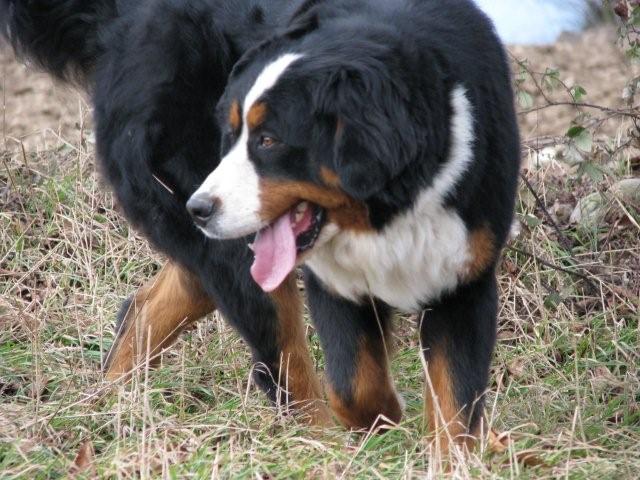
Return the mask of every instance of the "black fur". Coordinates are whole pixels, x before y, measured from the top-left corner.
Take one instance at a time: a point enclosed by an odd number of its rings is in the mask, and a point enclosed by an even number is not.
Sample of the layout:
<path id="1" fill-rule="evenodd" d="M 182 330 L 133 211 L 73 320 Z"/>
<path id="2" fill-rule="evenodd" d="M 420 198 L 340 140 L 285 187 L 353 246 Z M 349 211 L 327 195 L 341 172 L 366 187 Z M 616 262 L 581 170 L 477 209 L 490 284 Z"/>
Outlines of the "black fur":
<path id="1" fill-rule="evenodd" d="M 383 0 L 331 1 L 310 2 L 302 17 L 315 20 L 306 24 L 304 35 L 293 38 L 285 34 L 276 37 L 245 54 L 233 70 L 228 88 L 218 107 L 224 117 L 233 99 L 243 98 L 257 76 L 266 65 L 284 53 L 297 52 L 306 55 L 263 98 L 268 102 L 283 103 L 277 119 L 268 119 L 262 131 L 276 131 L 285 146 L 273 152 L 251 152 L 260 174 L 319 183 L 318 168 L 323 165 L 338 173 L 343 187 L 352 197 L 367 201 L 373 225 L 380 229 L 396 214 L 412 205 L 419 191 L 429 184 L 449 155 L 450 92 L 455 85 L 463 85 L 474 110 L 475 124 L 474 163 L 449 200 L 471 227 L 490 223 L 500 245 L 505 240 L 511 222 L 518 167 L 519 143 L 508 64 L 489 20 L 468 0 L 458 0 L 406 2 L 406 11 Z M 336 138 L 336 121 L 342 121 L 341 133 Z M 291 168 L 291 155 L 296 156 L 298 168 Z M 313 171 L 302 167 L 313 165 Z M 223 142 L 229 148 L 233 142 Z"/>
<path id="2" fill-rule="evenodd" d="M 37 62 L 40 66 L 59 78 L 85 83 L 99 57 L 104 53 L 104 45 L 100 40 L 103 31 L 118 15 L 116 0 L 5 0 L 0 3 L 0 17 L 4 22 L 2 29 L 19 55 L 27 56 Z"/>
<path id="3" fill-rule="evenodd" d="M 135 296 L 131 295 L 121 304 L 117 314 L 114 329 L 116 334 L 113 345 L 115 346 L 117 342 L 121 340 L 121 335 L 125 333 L 125 329 L 126 325 L 124 323 L 128 313 L 133 306 Z M 112 355 L 114 350 L 112 345 L 112 348 L 104 352 L 102 356 L 102 370 L 107 372 L 113 360 Z"/>
<path id="4" fill-rule="evenodd" d="M 309 307 L 325 356 L 327 379 L 334 392 L 341 397 L 346 404 L 353 403 L 353 379 L 356 374 L 358 356 L 362 345 L 367 344 L 375 346 L 373 353 L 379 358 L 387 358 L 382 337 L 386 341 L 390 338 L 392 309 L 380 302 L 357 304 L 334 296 L 325 289 L 321 282 L 309 269 L 305 269 L 305 281 L 309 302 Z"/>
<path id="5" fill-rule="evenodd" d="M 481 404 L 495 338 L 496 296 L 494 268 L 512 222 L 519 161 L 519 140 L 508 61 L 490 22 L 470 0 L 399 0 L 328 0 L 306 2 L 299 10 L 291 31 L 285 31 L 252 49 L 236 64 L 219 106 L 221 124 L 233 101 L 243 100 L 265 68 L 287 53 L 300 55 L 259 99 L 267 112 L 260 124 L 248 130 L 247 153 L 262 186 L 264 180 L 328 188 L 322 172 L 335 172 L 342 192 L 365 205 L 369 223 L 378 233 L 400 214 L 411 209 L 420 193 L 430 187 L 439 172 L 452 158 L 453 91 L 462 87 L 473 121 L 472 161 L 443 200 L 444 207 L 456 213 L 469 232 L 486 231 L 490 242 L 489 258 L 470 279 L 460 275 L 457 286 L 432 294 L 422 306 L 429 310 L 421 331 L 427 359 L 432 348 L 447 352 L 450 376 L 460 408 L 465 407 L 469 428 L 477 426 Z M 358 360 L 357 347 L 360 339 L 381 334 L 367 297 L 355 303 L 331 293 L 333 285 L 325 285 L 312 274 L 307 274 L 309 303 L 327 358 L 327 376 L 331 385 L 348 403 Z M 226 238 L 215 212 L 203 227 L 213 236 Z M 311 190 L 293 201 L 311 201 L 326 209 L 333 209 Z M 239 139 L 229 131 L 223 142 L 223 157 Z M 384 331 L 387 323 L 387 308 L 380 308 Z M 438 229 L 437 223 L 422 228 Z M 205 192 L 215 199 L 215 190 Z M 349 246 L 357 249 L 355 240 Z"/>
<path id="6" fill-rule="evenodd" d="M 127 315 L 132 307 L 133 303 L 135 297 L 132 295 L 126 299 L 121 305 L 118 312 L 117 317 L 116 315 L 115 332 L 119 332 L 122 327 L 123 329 L 123 324 Z"/>
<path id="7" fill-rule="evenodd" d="M 463 286 L 455 292 L 445 296 L 433 304 L 424 312 L 420 332 L 424 358 L 429 362 L 431 351 L 446 351 L 450 370 L 448 374 L 451 380 L 458 405 L 465 410 L 464 414 L 470 430 L 474 430 L 482 416 L 485 390 L 487 386 L 489 367 L 496 337 L 497 290 L 494 272 L 491 270 L 471 284 Z"/>
<path id="8" fill-rule="evenodd" d="M 99 165 L 129 220 L 161 251 L 199 277 L 204 287 L 226 318 L 242 335 L 252 350 L 255 362 L 264 363 L 272 371 L 256 370 L 255 380 L 274 400 L 276 395 L 273 379 L 279 377 L 278 323 L 273 301 L 257 287 L 248 274 L 251 259 L 246 240 L 223 242 L 209 241 L 194 227 L 185 208 L 185 202 L 218 162 L 220 135 L 213 113 L 234 63 L 248 48 L 265 40 L 279 24 L 285 25 L 294 6 L 285 0 L 97 0 L 0 0 L 0 31 L 9 36 L 18 54 L 32 60 L 57 77 L 80 81 L 94 96 Z"/>

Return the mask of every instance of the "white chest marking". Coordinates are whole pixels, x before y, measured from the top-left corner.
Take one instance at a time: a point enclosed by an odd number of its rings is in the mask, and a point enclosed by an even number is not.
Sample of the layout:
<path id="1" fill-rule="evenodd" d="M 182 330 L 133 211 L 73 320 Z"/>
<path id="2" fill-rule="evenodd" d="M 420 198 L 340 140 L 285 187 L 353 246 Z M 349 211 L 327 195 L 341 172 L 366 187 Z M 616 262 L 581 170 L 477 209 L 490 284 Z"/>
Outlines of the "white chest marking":
<path id="1" fill-rule="evenodd" d="M 346 298 L 357 301 L 368 295 L 372 295 L 397 308 L 407 311 L 416 311 L 425 303 L 456 287 L 471 257 L 468 245 L 468 231 L 463 221 L 456 212 L 443 206 L 445 197 L 457 184 L 473 159 L 474 126 L 471 105 L 465 94 L 465 89 L 458 85 L 453 91 L 451 97 L 453 113 L 451 128 L 451 151 L 448 159 L 429 187 L 422 191 L 416 200 L 412 209 L 397 216 L 382 231 L 375 234 L 340 231 L 333 225 L 329 225 L 322 236 L 331 238 L 320 245 L 307 262 L 312 271 L 335 292 Z"/>

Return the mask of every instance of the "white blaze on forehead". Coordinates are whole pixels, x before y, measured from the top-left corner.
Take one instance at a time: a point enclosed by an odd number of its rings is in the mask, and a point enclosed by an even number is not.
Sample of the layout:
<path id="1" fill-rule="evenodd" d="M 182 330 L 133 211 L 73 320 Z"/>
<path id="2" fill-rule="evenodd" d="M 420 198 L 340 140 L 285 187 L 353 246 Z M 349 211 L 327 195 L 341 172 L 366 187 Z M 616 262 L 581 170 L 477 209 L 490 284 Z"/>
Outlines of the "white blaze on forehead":
<path id="1" fill-rule="evenodd" d="M 244 124 L 246 127 L 246 123 L 248 112 L 257 100 L 276 84 L 278 80 L 290 65 L 303 56 L 301 54 L 284 54 L 266 67 L 258 76 L 254 84 L 246 96 L 243 105 Z M 243 134 L 245 129 L 243 126 Z"/>
<path id="2" fill-rule="evenodd" d="M 270 89 L 274 86 L 290 65 L 303 56 L 298 54 L 285 54 L 264 68 L 245 97 L 243 104 L 243 123 L 240 137 L 229 153 L 222 160 L 217 168 L 212 172 L 194 195 L 206 195 L 217 198 L 220 206 L 210 224 L 202 229 L 206 235 L 215 238 L 236 238 L 254 233 L 265 226 L 259 215 L 260 206 L 259 176 L 250 160 L 248 147 L 249 135 L 247 120 L 248 113 L 256 102 Z"/>

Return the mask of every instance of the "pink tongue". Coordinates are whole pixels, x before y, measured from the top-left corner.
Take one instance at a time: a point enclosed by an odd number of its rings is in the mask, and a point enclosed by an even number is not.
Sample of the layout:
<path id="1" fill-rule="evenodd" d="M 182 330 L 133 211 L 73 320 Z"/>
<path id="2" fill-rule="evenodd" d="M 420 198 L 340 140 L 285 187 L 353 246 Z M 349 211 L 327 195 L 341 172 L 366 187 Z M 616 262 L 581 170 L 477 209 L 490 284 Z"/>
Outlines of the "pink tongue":
<path id="1" fill-rule="evenodd" d="M 273 224 L 260 231 L 256 237 L 253 246 L 255 257 L 251 270 L 251 274 L 253 278 L 265 292 L 272 292 L 284 281 L 290 272 L 294 269 L 297 255 L 296 240 L 290 217 L 290 213 L 286 213 Z"/>

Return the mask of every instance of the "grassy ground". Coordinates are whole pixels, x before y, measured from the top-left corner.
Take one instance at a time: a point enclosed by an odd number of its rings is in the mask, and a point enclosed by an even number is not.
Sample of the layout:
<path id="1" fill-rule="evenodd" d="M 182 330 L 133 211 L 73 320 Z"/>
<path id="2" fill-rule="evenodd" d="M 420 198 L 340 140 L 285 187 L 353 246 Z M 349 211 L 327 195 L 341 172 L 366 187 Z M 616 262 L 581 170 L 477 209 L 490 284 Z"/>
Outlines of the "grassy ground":
<path id="1" fill-rule="evenodd" d="M 393 372 L 407 404 L 405 420 L 399 428 L 380 437 L 355 434 L 338 429 L 318 432 L 273 409 L 248 380 L 251 368 L 249 355 L 240 338 L 215 315 L 200 323 L 166 353 L 158 371 L 139 371 L 129 386 L 112 386 L 104 383 L 99 372 L 101 353 L 113 342 L 113 318 L 121 301 L 158 269 L 161 261 L 118 215 L 112 198 L 97 179 L 90 136 L 77 134 L 72 142 L 57 138 L 54 149 L 21 148 L 7 138 L 0 152 L 0 478 L 57 478 L 80 472 L 85 477 L 240 478 L 404 478 L 445 476 L 441 465 L 434 461 L 434 447 L 423 438 L 422 400 L 423 370 L 419 360 L 415 318 L 399 318 Z M 452 478 L 570 478 L 635 479 L 640 471 L 640 287 L 640 213 L 633 201 L 617 212 L 613 207 L 599 224 L 588 228 L 573 225 L 564 213 L 589 192 L 607 191 L 618 179 L 639 176 L 632 154 L 621 149 L 601 164 L 603 175 L 579 176 L 575 170 L 552 162 L 524 173 L 541 202 L 523 182 L 517 212 L 523 229 L 506 252 L 500 270 L 501 300 L 499 337 L 488 394 L 488 420 L 494 429 L 511 433 L 515 443 L 504 454 L 488 454 L 484 443 L 480 451 L 463 460 L 453 458 Z M 523 468 L 515 459 L 525 451 L 536 454 L 546 465 Z M 319 371 L 324 363 L 312 329 L 308 330 Z M 608 197 L 611 207 L 617 206 L 616 197 Z"/>

